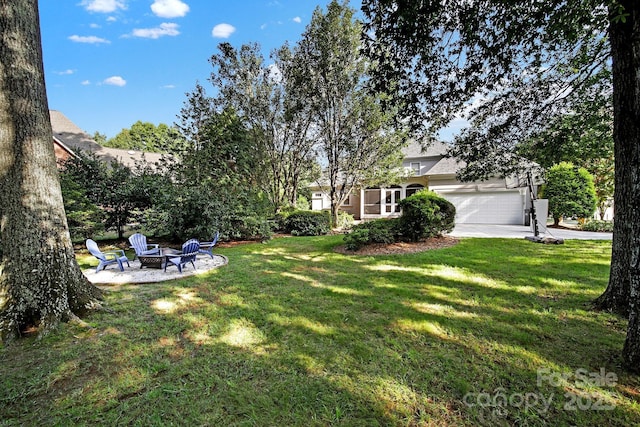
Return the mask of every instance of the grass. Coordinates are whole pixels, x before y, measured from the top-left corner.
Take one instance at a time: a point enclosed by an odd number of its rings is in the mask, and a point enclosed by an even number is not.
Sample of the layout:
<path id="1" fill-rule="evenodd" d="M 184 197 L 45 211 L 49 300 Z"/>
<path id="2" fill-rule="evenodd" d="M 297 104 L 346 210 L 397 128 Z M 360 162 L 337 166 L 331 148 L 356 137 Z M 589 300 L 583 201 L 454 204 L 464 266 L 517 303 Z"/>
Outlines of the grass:
<path id="1" fill-rule="evenodd" d="M 107 302 L 113 313 L 97 313 L 86 319 L 94 328 L 89 331 L 66 325 L 40 343 L 28 338 L 0 351 L 0 425 L 320 425 L 374 426 L 379 425 L 631 425 L 640 423 L 639 379 L 620 369 L 620 355 L 627 321 L 611 314 L 590 311 L 590 302 L 606 288 L 611 242 L 568 241 L 565 245 L 538 245 L 522 240 L 494 239 L 465 239 L 452 248 L 400 256 L 359 257 L 336 254 L 331 248 L 343 242 L 339 236 L 308 238 L 279 238 L 264 244 L 251 244 L 217 250 L 229 257 L 229 265 L 202 276 L 155 284 L 108 287 Z M 595 380 L 596 371 L 610 376 L 607 384 Z M 86 268 L 90 259 L 79 257 Z"/>

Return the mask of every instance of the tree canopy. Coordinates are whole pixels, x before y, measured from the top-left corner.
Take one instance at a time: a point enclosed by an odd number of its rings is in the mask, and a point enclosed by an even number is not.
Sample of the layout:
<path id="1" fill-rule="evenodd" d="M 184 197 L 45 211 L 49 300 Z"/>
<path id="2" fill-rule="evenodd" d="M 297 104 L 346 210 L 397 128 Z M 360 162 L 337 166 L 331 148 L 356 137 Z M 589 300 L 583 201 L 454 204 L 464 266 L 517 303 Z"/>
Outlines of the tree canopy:
<path id="1" fill-rule="evenodd" d="M 452 154 L 465 161 L 468 166 L 460 176 L 465 179 L 483 179 L 496 174 L 508 174 L 525 165 L 512 151 L 516 144 L 545 129 L 553 117 L 571 112 L 585 100 L 600 105 L 611 105 L 611 65 L 607 40 L 608 12 L 600 1 L 590 0 L 567 1 L 503 2 L 488 0 L 469 2 L 465 0 L 412 2 L 364 0 L 363 9 L 368 19 L 365 29 L 368 55 L 380 64 L 374 74 L 375 88 L 391 91 L 416 130 L 432 135 L 456 118 L 465 118 L 471 125 L 457 137 Z"/>
<path id="2" fill-rule="evenodd" d="M 107 147 L 152 152 L 176 152 L 181 151 L 184 147 L 185 141 L 178 129 L 162 123 L 156 126 L 152 123 L 147 122 L 137 121 L 128 129 L 123 129 L 114 137 L 101 143 Z"/>

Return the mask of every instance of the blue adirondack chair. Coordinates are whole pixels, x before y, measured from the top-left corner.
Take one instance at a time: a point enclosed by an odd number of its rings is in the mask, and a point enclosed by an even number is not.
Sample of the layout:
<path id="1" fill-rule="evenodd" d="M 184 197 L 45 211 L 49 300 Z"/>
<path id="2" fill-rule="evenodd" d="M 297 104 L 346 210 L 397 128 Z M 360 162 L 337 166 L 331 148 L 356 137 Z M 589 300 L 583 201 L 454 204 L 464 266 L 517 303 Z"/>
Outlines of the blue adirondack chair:
<path id="1" fill-rule="evenodd" d="M 180 254 L 176 254 L 175 257 L 168 257 L 164 267 L 165 273 L 167 267 L 170 263 L 177 266 L 180 273 L 182 273 L 182 267 L 189 262 L 193 265 L 194 269 L 196 268 L 194 262 L 199 251 L 200 245 L 198 239 L 190 239 L 182 245 L 182 251 Z"/>
<path id="2" fill-rule="evenodd" d="M 99 260 L 99 264 L 96 269 L 96 273 L 100 271 L 101 268 L 104 269 L 111 264 L 118 264 L 120 271 L 124 271 L 123 263 L 127 262 L 127 266 L 130 266 L 129 261 L 125 254 L 123 250 L 116 250 L 104 252 L 100 251 L 96 242 L 91 239 L 86 239 L 86 246 L 90 253 Z"/>
<path id="3" fill-rule="evenodd" d="M 207 242 L 200 242 L 200 245 L 198 253 L 201 254 L 208 254 L 212 259 L 213 257 L 213 248 L 216 244 L 218 240 L 219 236 L 219 232 L 217 231 L 216 231 L 212 240 L 213 241 Z"/>
<path id="4" fill-rule="evenodd" d="M 160 255 L 160 249 L 158 244 L 148 244 L 146 236 L 140 233 L 135 233 L 129 237 L 130 246 L 135 250 L 136 256 L 147 255 Z"/>

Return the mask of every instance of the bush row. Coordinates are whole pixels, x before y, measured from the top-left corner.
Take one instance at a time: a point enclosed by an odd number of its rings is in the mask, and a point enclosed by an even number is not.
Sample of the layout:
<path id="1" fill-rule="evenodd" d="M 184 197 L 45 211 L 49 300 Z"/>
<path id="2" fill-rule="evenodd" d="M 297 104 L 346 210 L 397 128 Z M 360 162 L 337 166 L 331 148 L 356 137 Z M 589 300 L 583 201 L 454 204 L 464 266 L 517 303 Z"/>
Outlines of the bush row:
<path id="1" fill-rule="evenodd" d="M 613 221 L 592 220 L 581 225 L 581 229 L 584 231 L 605 232 L 613 232 Z"/>
<path id="2" fill-rule="evenodd" d="M 434 237 L 453 230 L 455 222 L 455 207 L 447 200 L 430 191 L 424 190 L 404 199 L 399 203 L 403 213 L 399 218 L 389 219 L 381 219 L 362 223 L 354 227 L 350 233 L 344 236 L 345 245 L 348 250 L 357 250 L 366 245 L 374 243 L 391 243 L 399 241 L 418 241 L 430 237 Z"/>

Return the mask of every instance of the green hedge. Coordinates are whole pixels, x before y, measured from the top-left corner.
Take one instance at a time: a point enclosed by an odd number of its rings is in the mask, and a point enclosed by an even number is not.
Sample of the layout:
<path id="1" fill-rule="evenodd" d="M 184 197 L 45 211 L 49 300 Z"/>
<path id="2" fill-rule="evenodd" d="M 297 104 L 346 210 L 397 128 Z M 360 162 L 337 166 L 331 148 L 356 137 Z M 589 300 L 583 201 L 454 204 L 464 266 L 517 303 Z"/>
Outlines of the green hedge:
<path id="1" fill-rule="evenodd" d="M 581 225 L 581 230 L 585 231 L 604 232 L 613 232 L 613 227 L 614 223 L 612 221 L 592 220 Z"/>
<path id="2" fill-rule="evenodd" d="M 397 219 L 379 219 L 361 223 L 353 227 L 351 232 L 344 236 L 346 250 L 355 251 L 368 244 L 375 243 L 392 243 L 396 241 L 398 236 L 397 229 Z"/>
<path id="3" fill-rule="evenodd" d="M 289 214 L 283 221 L 284 231 L 299 236 L 314 236 L 327 234 L 331 230 L 330 223 L 330 214 L 326 211 L 304 211 L 300 210 Z"/>

